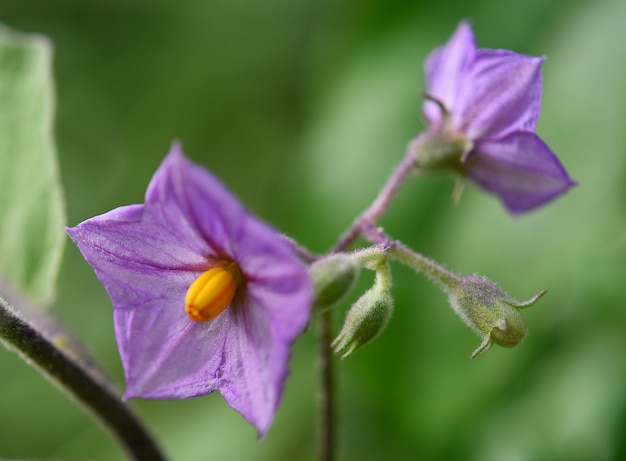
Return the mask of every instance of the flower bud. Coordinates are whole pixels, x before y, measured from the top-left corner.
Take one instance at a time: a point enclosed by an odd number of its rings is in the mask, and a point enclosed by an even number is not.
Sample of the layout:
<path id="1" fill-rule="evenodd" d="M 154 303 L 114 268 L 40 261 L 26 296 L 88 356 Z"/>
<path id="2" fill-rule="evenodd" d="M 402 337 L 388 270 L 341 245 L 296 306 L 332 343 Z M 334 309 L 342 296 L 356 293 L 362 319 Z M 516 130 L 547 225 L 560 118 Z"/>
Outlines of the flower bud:
<path id="1" fill-rule="evenodd" d="M 312 264 L 310 268 L 310 274 L 313 280 L 315 296 L 314 308 L 323 310 L 333 306 L 341 300 L 354 286 L 358 278 L 360 271 L 360 266 L 357 259 L 350 254 L 342 253 L 336 253 L 319 260 Z"/>
<path id="2" fill-rule="evenodd" d="M 518 310 L 534 304 L 546 291 L 542 290 L 529 300 L 524 302 L 519 302 L 509 296 L 496 285 L 484 277 L 477 275 L 469 275 L 461 278 L 460 282 L 449 289 L 449 301 L 455 311 L 467 325 L 482 337 L 483 341 L 470 357 L 474 358 L 489 349 L 492 342 L 508 348 L 513 347 L 520 343 L 527 333 L 527 327 L 524 320 Z"/>
<path id="3" fill-rule="evenodd" d="M 355 302 L 346 315 L 342 330 L 332 344 L 336 354 L 342 354 L 342 360 L 380 335 L 388 323 L 393 311 L 393 301 L 388 288 L 381 283 L 377 283 Z"/>

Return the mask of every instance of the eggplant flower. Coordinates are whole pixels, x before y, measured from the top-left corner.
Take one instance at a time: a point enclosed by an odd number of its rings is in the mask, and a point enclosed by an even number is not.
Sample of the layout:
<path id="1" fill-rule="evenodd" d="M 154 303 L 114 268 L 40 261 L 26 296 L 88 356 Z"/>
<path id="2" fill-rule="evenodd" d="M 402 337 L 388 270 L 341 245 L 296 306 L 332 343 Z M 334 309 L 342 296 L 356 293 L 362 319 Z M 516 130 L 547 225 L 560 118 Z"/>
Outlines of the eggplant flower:
<path id="1" fill-rule="evenodd" d="M 575 184 L 550 148 L 534 133 L 539 115 L 542 79 L 541 68 L 544 57 L 532 57 L 505 50 L 477 49 L 470 25 L 464 21 L 458 27 L 448 42 L 431 53 L 425 63 L 427 91 L 423 111 L 430 125 L 430 132 L 446 143 L 446 148 L 439 147 L 436 155 L 429 154 L 430 158 L 418 158 L 419 166 L 452 168 L 487 191 L 498 196 L 510 212 L 516 214 L 530 210 L 547 202 L 562 194 Z"/>
<path id="2" fill-rule="evenodd" d="M 127 383 L 125 398 L 179 399 L 200 396 L 219 390 L 228 404 L 240 413 L 264 435 L 270 425 L 280 400 L 287 375 L 290 346 L 308 323 L 312 302 L 312 289 L 307 270 L 280 234 L 248 213 L 218 180 L 205 170 L 186 159 L 175 143 L 149 184 L 143 205 L 124 206 L 87 220 L 67 230 L 107 291 L 113 303 L 115 331 Z"/>

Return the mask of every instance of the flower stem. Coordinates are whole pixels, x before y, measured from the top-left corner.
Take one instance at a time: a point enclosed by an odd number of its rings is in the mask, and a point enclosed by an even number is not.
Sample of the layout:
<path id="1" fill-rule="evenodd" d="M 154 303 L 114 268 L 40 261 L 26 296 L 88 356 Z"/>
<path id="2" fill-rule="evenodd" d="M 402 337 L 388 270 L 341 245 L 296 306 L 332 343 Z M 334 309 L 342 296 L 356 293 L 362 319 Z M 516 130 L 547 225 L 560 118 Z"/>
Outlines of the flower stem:
<path id="1" fill-rule="evenodd" d="M 394 241 L 389 250 L 389 255 L 398 261 L 412 268 L 416 271 L 424 274 L 430 279 L 437 284 L 447 292 L 452 287 L 458 285 L 461 281 L 461 276 L 446 268 L 442 265 L 414 251 L 399 241 Z"/>
<path id="2" fill-rule="evenodd" d="M 456 286 L 461 280 L 461 276 L 442 265 L 414 251 L 400 241 L 394 240 L 380 229 L 370 224 L 365 223 L 361 227 L 361 235 L 367 240 L 385 250 L 390 257 L 418 272 L 425 274 L 429 279 L 436 283 L 446 291 L 451 287 Z"/>
<path id="3" fill-rule="evenodd" d="M 80 364 L 43 335 L 31 324 L 22 318 L 9 303 L 0 296 L 0 341 L 9 349 L 15 351 L 29 363 L 35 366 L 63 390 L 80 403 L 102 423 L 118 441 L 130 460 L 148 460 L 161 461 L 165 459 L 154 441 L 129 407 L 122 402 L 121 398 L 112 386 L 86 367 Z"/>
<path id="4" fill-rule="evenodd" d="M 395 169 L 372 204 L 362 213 L 344 233 L 339 239 L 333 250 L 335 252 L 344 251 L 354 243 L 360 234 L 363 223 L 368 223 L 375 224 L 387 209 L 400 188 L 408 178 L 412 174 L 417 170 L 417 156 L 425 140 L 425 136 L 421 135 L 411 141 L 408 146 L 404 157 Z"/>
<path id="5" fill-rule="evenodd" d="M 319 461 L 333 461 L 335 458 L 335 428 L 336 424 L 335 415 L 335 396 L 333 355 L 331 345 L 333 339 L 332 328 L 332 309 L 329 309 L 320 314 L 320 319 L 318 327 L 318 337 L 320 380 L 319 400 L 320 412 L 318 424 L 318 456 Z"/>

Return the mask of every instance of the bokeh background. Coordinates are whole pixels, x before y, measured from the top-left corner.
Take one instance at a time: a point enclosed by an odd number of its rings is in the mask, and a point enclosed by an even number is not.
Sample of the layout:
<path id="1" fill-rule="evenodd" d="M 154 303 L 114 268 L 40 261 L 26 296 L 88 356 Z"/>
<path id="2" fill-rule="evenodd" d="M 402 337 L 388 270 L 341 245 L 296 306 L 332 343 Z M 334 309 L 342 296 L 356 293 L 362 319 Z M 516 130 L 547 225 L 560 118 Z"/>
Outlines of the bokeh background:
<path id="1" fill-rule="evenodd" d="M 596 460 L 626 460 L 626 5 L 623 0 L 477 1 L 290 0 L 170 1 L 0 0 L 0 21 L 18 30 L 47 34 L 54 42 L 57 97 L 56 133 L 70 225 L 120 205 L 141 202 L 146 185 L 174 139 L 181 140 L 188 155 L 217 173 L 250 209 L 315 252 L 324 252 L 373 198 L 412 137 L 422 129 L 419 91 L 423 89 L 422 62 L 430 50 L 445 41 L 462 18 L 471 19 L 481 47 L 510 49 L 530 55 L 545 54 L 543 112 L 537 129 L 580 185 L 550 206 L 519 218 L 509 217 L 495 199 L 469 186 L 457 207 L 450 202 L 453 180 L 447 176 L 420 177 L 407 185 L 382 222 L 388 233 L 460 272 L 485 274 L 521 300 L 546 287 L 550 293 L 525 314 L 531 333 L 521 346 L 511 351 L 496 347 L 472 362 L 468 356 L 480 341 L 452 314 L 444 295 L 422 277 L 394 264 L 395 315 L 381 338 L 338 366 L 340 460 Z M 315 340 L 312 328 L 296 344 L 284 399 L 268 436 L 259 442 L 254 429 L 216 395 L 185 401 L 138 401 L 132 402 L 173 460 L 315 460 Z M 83 411 L 9 351 L 0 349 L 0 457 L 107 461 L 122 460 L 122 454 L 109 438 Z M 114 339 L 110 301 L 73 244 L 67 245 L 54 312 L 76 333 L 122 387 L 123 376 Z M 371 274 L 364 274 L 352 300 L 371 282 Z M 346 305 L 336 315 L 338 325 Z"/>

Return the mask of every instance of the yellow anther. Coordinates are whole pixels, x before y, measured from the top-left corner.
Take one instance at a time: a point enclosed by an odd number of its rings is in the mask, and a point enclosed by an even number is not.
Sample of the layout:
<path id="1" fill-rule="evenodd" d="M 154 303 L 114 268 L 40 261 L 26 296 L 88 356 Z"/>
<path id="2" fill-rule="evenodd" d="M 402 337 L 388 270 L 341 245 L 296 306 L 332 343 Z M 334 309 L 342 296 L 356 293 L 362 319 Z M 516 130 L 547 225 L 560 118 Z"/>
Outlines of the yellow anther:
<path id="1" fill-rule="evenodd" d="M 241 273 L 236 263 L 228 261 L 224 261 L 223 263 L 208 270 L 201 274 L 190 286 L 185 297 L 185 310 L 191 319 L 195 321 L 207 321 L 216 317 L 226 309 L 231 303 L 236 293 L 239 284 L 242 279 Z"/>

